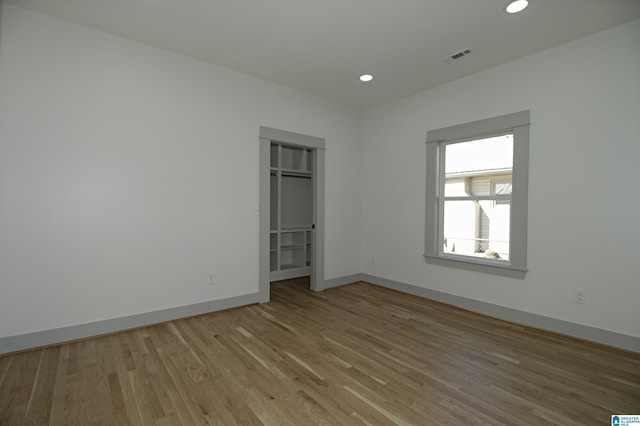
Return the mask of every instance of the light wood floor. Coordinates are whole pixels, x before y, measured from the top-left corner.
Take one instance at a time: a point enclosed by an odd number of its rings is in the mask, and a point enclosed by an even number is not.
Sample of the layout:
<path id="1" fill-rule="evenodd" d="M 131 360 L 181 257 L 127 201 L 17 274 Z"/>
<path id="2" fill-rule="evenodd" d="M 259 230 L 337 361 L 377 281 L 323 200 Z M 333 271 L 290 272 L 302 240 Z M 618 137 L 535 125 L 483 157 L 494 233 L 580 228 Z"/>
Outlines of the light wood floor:
<path id="1" fill-rule="evenodd" d="M 423 299 L 361 283 L 312 294 L 303 279 L 272 285 L 272 302 L 191 318 L 137 330 L 0 358 L 0 425 L 128 425 L 257 424 L 280 425 L 345 424 L 486 425 L 606 425 L 612 414 L 640 414 L 640 355 L 595 345 L 477 315 Z"/>

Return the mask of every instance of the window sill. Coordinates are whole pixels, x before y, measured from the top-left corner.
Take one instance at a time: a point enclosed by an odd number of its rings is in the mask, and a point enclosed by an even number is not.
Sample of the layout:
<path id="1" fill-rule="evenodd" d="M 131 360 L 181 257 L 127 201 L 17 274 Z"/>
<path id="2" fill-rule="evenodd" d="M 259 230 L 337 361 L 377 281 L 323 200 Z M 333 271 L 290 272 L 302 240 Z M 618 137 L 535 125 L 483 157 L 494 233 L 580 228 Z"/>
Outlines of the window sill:
<path id="1" fill-rule="evenodd" d="M 490 264 L 482 261 L 464 257 L 454 259 L 447 257 L 439 257 L 424 255 L 426 263 L 449 267 L 496 275 L 519 279 L 524 279 L 527 270 L 515 268 L 509 265 Z"/>

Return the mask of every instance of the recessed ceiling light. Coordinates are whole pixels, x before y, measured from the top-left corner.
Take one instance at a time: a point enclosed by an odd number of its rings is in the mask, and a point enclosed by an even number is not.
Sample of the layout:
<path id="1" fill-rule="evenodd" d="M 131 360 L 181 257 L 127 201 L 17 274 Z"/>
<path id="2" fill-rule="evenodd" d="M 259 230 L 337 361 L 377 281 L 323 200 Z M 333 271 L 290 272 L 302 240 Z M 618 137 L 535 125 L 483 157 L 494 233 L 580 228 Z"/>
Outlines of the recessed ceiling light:
<path id="1" fill-rule="evenodd" d="M 373 80 L 373 75 L 369 74 L 364 74 L 359 77 L 360 81 L 364 82 L 368 82 L 372 80 Z"/>
<path id="2" fill-rule="evenodd" d="M 506 8 L 506 12 L 512 14 L 520 12 L 525 9 L 528 5 L 528 0 L 514 0 L 509 3 Z"/>

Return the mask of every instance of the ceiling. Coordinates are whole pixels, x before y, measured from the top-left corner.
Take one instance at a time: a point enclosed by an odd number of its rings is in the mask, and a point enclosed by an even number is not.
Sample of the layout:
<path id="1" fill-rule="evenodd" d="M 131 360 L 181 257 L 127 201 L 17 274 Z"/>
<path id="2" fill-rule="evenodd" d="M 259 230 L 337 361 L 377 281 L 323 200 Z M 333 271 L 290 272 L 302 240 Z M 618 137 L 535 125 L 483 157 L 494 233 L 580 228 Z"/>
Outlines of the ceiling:
<path id="1" fill-rule="evenodd" d="M 520 14 L 508 15 L 504 10 L 507 0 L 15 0 L 5 2 L 200 59 L 357 107 L 365 108 L 388 102 L 473 73 L 640 17 L 640 0 L 530 0 L 530 7 Z M 444 57 L 467 48 L 472 50 L 472 54 L 452 63 L 444 63 Z M 357 79 L 364 72 L 375 75 L 373 82 L 363 83 Z"/>

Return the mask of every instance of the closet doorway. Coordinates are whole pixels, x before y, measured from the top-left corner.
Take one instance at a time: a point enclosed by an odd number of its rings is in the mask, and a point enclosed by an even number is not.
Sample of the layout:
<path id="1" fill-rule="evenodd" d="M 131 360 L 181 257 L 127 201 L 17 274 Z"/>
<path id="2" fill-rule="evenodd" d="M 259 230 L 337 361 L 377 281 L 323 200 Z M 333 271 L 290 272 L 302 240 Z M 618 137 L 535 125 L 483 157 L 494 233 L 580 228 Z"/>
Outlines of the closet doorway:
<path id="1" fill-rule="evenodd" d="M 259 290 L 261 303 L 269 301 L 270 282 L 310 275 L 310 288 L 314 291 L 324 290 L 324 157 L 325 143 L 324 139 L 260 126 L 260 157 Z"/>

